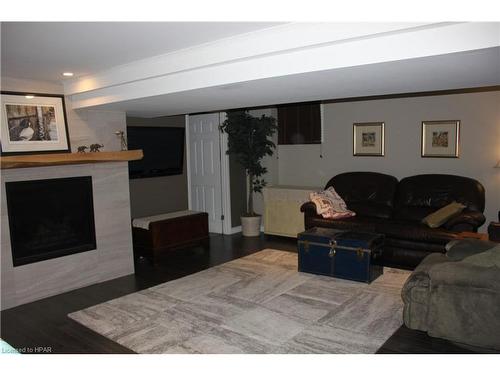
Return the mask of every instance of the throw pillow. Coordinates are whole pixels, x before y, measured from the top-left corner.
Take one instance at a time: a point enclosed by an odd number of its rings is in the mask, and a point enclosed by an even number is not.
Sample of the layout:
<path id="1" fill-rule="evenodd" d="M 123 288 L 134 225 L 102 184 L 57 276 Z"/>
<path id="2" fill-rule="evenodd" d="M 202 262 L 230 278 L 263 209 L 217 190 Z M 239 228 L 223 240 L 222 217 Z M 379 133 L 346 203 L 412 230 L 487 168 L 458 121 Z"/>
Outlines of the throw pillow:
<path id="1" fill-rule="evenodd" d="M 337 219 L 355 216 L 354 212 L 347 209 L 347 206 L 345 202 L 338 194 L 333 187 L 329 187 L 326 191 L 310 193 L 310 199 L 316 206 L 316 210 L 318 215 L 322 215 L 323 218 Z"/>
<path id="2" fill-rule="evenodd" d="M 445 223 L 450 219 L 461 213 L 466 206 L 460 203 L 452 202 L 429 215 L 422 219 L 422 222 L 431 228 L 435 228 L 439 227 Z"/>

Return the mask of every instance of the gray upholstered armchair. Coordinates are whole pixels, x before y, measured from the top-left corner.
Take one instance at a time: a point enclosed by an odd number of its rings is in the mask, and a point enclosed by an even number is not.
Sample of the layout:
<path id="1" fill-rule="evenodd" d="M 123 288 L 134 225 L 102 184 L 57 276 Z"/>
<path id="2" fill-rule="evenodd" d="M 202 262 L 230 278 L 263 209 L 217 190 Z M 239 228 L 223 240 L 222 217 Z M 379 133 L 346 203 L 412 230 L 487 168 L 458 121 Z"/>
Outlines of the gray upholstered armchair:
<path id="1" fill-rule="evenodd" d="M 402 293 L 404 304 L 404 322 L 407 327 L 427 332 L 430 336 L 448 339 L 457 342 L 489 349 L 500 350 L 500 245 L 492 242 L 473 240 L 463 240 L 450 243 L 447 254 L 432 254 L 426 257 L 409 278 L 403 288 Z"/>

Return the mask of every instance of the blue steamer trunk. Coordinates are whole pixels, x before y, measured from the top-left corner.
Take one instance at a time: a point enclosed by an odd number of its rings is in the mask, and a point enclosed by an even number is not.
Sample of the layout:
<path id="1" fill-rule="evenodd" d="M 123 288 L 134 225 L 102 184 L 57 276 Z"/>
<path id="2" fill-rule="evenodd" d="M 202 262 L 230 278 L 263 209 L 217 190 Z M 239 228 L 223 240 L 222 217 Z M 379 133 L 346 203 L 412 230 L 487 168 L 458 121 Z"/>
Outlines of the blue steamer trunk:
<path id="1" fill-rule="evenodd" d="M 383 235 L 371 233 L 351 232 L 325 228 L 313 228 L 298 234 L 299 271 L 336 277 L 349 280 L 360 281 L 369 283 L 383 273 L 383 267 L 372 262 L 376 258 L 380 256 L 384 239 Z"/>

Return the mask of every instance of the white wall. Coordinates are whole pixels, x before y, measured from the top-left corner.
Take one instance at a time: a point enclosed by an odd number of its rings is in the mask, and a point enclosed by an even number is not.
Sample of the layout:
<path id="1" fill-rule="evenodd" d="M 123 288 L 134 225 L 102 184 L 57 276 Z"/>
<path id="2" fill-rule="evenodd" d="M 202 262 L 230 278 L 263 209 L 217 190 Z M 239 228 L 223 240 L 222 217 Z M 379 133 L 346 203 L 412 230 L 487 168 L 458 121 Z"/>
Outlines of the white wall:
<path id="1" fill-rule="evenodd" d="M 52 82 L 35 80 L 29 80 L 2 76 L 0 80 L 1 90 L 6 91 L 13 91 L 35 93 L 40 93 L 63 94 L 64 92 L 63 85 Z"/>
<path id="2" fill-rule="evenodd" d="M 126 112 L 118 111 L 89 110 L 85 109 L 73 110 L 72 105 L 71 97 L 66 96 L 65 99 L 66 110 L 71 148 L 72 152 L 76 152 L 78 146 L 94 143 L 104 144 L 103 151 L 115 151 L 120 150 L 120 141 L 114 132 L 118 130 L 126 130 Z M 63 94 L 63 86 L 52 82 L 28 80 L 6 77 L 1 77 L 1 89 L 5 91 L 11 91 L 35 93 Z"/>
<path id="3" fill-rule="evenodd" d="M 500 208 L 500 169 L 492 168 L 500 158 L 500 92 L 490 92 L 352 102 L 326 104 L 324 108 L 324 132 L 323 159 L 319 157 L 319 145 L 279 145 L 279 157 L 278 164 L 280 184 L 322 186 L 333 176 L 339 173 L 349 171 L 375 171 L 394 175 L 399 179 L 411 175 L 427 173 L 438 173 L 455 174 L 475 178 L 483 184 L 486 190 L 486 210 L 487 222 L 497 219 L 497 213 Z M 421 122 L 425 120 L 445 120 L 454 119 L 461 121 L 460 159 L 421 158 Z M 352 152 L 353 122 L 370 122 L 373 121 L 385 121 L 386 157 L 353 157 Z"/>

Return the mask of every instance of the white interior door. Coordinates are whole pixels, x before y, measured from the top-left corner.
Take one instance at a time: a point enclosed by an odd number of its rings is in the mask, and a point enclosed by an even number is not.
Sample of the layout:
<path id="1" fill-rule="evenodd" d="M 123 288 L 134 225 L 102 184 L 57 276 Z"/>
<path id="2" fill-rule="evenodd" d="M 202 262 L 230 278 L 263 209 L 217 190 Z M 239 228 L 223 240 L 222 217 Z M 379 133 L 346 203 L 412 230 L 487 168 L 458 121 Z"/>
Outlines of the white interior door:
<path id="1" fill-rule="evenodd" d="M 207 212 L 209 216 L 209 231 L 215 233 L 223 233 L 223 214 L 222 191 L 221 164 L 221 151 L 220 146 L 221 138 L 219 129 L 220 119 L 220 113 L 208 113 L 210 114 L 189 115 L 187 122 L 187 132 L 189 176 L 189 205 L 190 209 L 198 211 Z"/>

